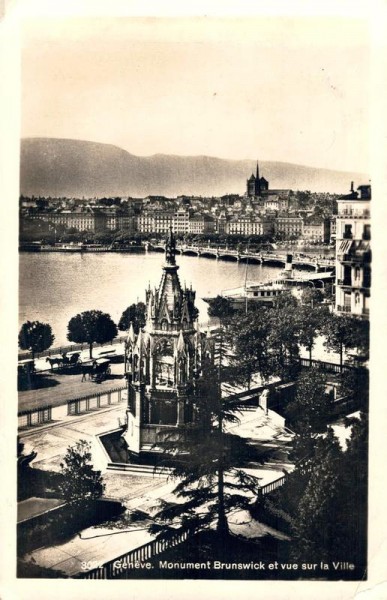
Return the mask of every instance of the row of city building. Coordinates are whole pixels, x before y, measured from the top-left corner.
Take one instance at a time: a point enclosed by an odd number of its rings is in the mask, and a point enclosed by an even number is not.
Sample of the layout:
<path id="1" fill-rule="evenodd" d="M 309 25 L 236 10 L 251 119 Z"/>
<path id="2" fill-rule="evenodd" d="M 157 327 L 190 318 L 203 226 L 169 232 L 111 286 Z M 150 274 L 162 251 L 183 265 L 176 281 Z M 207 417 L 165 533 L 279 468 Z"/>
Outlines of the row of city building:
<path id="1" fill-rule="evenodd" d="M 124 231 L 129 234 L 167 234 L 171 228 L 176 235 L 216 233 L 229 235 L 260 236 L 264 235 L 269 236 L 273 235 L 285 239 L 296 239 L 300 238 L 318 243 L 328 243 L 335 235 L 335 217 L 317 219 L 310 216 L 301 216 L 291 212 L 285 213 L 260 215 L 245 211 L 230 215 L 223 212 L 218 216 L 213 216 L 204 212 L 196 213 L 184 206 L 180 206 L 176 211 L 154 210 L 144 210 L 138 215 L 130 215 L 111 209 L 102 209 L 89 207 L 70 210 L 52 211 L 42 211 L 21 215 L 21 221 L 26 217 L 47 222 L 54 227 L 60 226 L 65 229 L 75 229 L 79 231 L 89 231 L 93 233 L 111 231 Z"/>
<path id="2" fill-rule="evenodd" d="M 207 198 L 182 196 L 172 200 L 161 196 L 149 196 L 144 199 L 122 198 L 84 200 L 70 199 L 32 199 L 22 197 L 20 202 L 21 226 L 25 219 L 36 219 L 48 222 L 55 228 L 71 229 L 94 232 L 125 231 L 129 235 L 137 233 L 144 234 L 165 234 L 171 230 L 178 235 L 215 233 L 219 234 L 253 236 L 274 236 L 281 239 L 303 239 L 313 243 L 331 242 L 335 235 L 335 218 L 334 211 L 315 214 L 314 210 L 321 201 L 326 201 L 328 194 L 310 194 L 311 200 L 310 206 L 301 210 L 297 203 L 297 194 L 288 189 L 278 190 L 269 188 L 269 183 L 265 178 L 259 177 L 259 168 L 257 163 L 257 174 L 247 179 L 245 195 L 230 194 L 217 198 Z"/>

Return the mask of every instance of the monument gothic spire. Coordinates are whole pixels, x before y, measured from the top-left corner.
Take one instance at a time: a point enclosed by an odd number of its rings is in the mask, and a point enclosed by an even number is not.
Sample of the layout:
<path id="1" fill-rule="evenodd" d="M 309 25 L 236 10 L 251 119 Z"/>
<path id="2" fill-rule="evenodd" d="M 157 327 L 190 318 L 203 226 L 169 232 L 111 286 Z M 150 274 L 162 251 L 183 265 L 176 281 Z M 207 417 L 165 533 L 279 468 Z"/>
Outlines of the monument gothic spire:
<path id="1" fill-rule="evenodd" d="M 128 393 L 127 426 L 123 436 L 127 444 L 129 455 L 134 457 L 149 456 L 155 452 L 155 443 L 160 444 L 160 436 L 165 428 L 175 426 L 177 431 L 188 424 L 193 424 L 195 420 L 194 404 L 196 379 L 204 375 L 209 361 L 203 365 L 202 358 L 206 356 L 208 341 L 197 327 L 198 312 L 195 306 L 195 291 L 181 286 L 177 272 L 179 267 L 176 263 L 176 242 L 171 228 L 167 237 L 165 247 L 165 259 L 162 269 L 161 281 L 157 289 L 146 288 L 146 326 L 133 340 L 133 328 L 129 332 L 126 350 L 126 372 L 128 380 Z"/>

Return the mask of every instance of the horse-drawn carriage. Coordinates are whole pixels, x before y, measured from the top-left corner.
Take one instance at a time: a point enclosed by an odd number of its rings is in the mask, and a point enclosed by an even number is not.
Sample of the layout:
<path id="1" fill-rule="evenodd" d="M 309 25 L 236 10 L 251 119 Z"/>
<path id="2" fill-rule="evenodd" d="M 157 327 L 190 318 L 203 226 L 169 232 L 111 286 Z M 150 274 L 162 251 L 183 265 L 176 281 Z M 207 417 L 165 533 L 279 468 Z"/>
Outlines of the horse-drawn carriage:
<path id="1" fill-rule="evenodd" d="M 100 358 L 93 361 L 92 368 L 90 374 L 90 378 L 94 381 L 99 383 L 107 378 L 108 374 L 109 376 L 111 372 L 110 362 L 109 359 Z"/>
<path id="2" fill-rule="evenodd" d="M 54 367 L 61 368 L 69 368 L 77 366 L 78 364 L 82 362 L 80 357 L 82 353 L 78 352 L 68 352 L 70 353 L 63 352 L 65 353 L 49 356 L 46 359 L 46 361 L 49 362 L 51 371 L 53 371 Z"/>

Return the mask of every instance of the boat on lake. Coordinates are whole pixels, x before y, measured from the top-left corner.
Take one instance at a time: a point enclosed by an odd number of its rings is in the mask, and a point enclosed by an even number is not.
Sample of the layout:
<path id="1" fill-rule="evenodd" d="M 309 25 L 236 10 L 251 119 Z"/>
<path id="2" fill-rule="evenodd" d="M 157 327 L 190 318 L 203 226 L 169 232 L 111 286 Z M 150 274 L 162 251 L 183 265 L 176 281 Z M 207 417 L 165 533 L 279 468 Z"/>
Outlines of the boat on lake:
<path id="1" fill-rule="evenodd" d="M 328 273 L 315 273 L 302 277 L 296 276 L 293 270 L 292 259 L 292 255 L 288 253 L 286 261 L 285 268 L 281 273 L 280 277 L 270 281 L 264 282 L 248 282 L 246 278 L 247 274 L 247 265 L 246 270 L 245 282 L 243 286 L 225 290 L 221 292 L 220 296 L 229 300 L 234 309 L 244 309 L 249 302 L 256 302 L 271 306 L 279 296 L 290 294 L 297 296 L 299 291 L 304 287 L 324 288 L 326 284 L 332 284 L 334 281 L 334 272 Z M 204 301 L 211 305 L 215 298 L 203 298 Z"/>
<path id="2" fill-rule="evenodd" d="M 260 303 L 272 306 L 275 300 L 280 296 L 291 292 L 290 288 L 278 281 L 270 282 L 247 282 L 246 285 L 222 291 L 220 295 L 229 300 L 234 308 L 245 308 L 246 304 L 251 301 Z M 203 298 L 204 301 L 211 305 L 215 298 Z"/>

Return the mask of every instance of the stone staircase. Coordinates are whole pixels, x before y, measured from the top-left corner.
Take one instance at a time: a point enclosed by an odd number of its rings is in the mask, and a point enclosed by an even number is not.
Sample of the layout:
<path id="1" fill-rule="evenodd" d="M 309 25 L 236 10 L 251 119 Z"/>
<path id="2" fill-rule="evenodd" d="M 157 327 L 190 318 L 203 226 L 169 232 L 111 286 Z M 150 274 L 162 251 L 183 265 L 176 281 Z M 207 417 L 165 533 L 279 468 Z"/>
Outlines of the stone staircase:
<path id="1" fill-rule="evenodd" d="M 164 467 L 155 469 L 155 467 L 151 465 L 128 463 L 109 462 L 106 468 L 110 471 L 124 472 L 130 474 L 140 476 L 154 477 L 165 478 L 172 472 L 170 468 Z"/>

